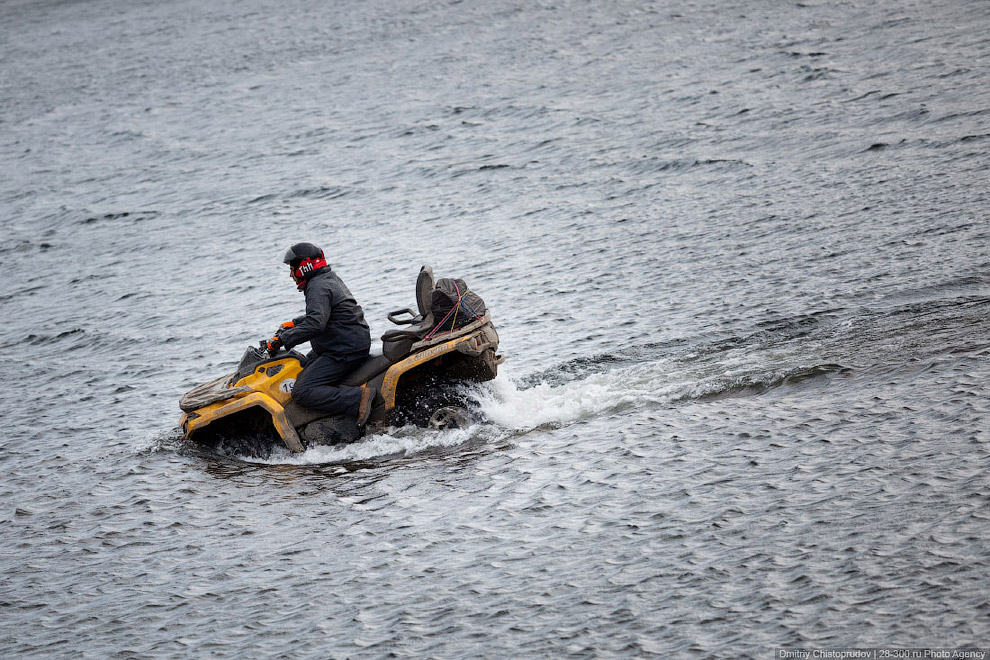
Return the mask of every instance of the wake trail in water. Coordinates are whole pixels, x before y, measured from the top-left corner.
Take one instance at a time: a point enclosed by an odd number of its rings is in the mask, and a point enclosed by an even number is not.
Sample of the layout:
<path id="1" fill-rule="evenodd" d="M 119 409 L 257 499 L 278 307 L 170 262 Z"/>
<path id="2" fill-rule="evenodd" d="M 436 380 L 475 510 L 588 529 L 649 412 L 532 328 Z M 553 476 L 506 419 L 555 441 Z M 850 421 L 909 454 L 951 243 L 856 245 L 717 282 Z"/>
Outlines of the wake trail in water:
<path id="1" fill-rule="evenodd" d="M 355 443 L 312 447 L 299 454 L 293 454 L 285 450 L 278 450 L 266 459 L 243 458 L 250 462 L 269 464 L 308 465 L 329 465 L 387 461 L 425 452 L 458 447 L 471 443 L 478 437 L 479 428 L 473 426 L 469 428 L 440 430 L 405 427 L 398 429 L 390 429 L 382 433 L 368 436 Z"/>
<path id="2" fill-rule="evenodd" d="M 386 461 L 422 453 L 466 446 L 476 442 L 489 443 L 545 429 L 560 428 L 585 421 L 647 408 L 663 408 L 686 402 L 710 400 L 724 396 L 761 394 L 771 389 L 841 372 L 845 369 L 838 365 L 819 365 L 769 369 L 754 363 L 729 368 L 723 363 L 689 367 L 671 360 L 664 359 L 592 374 L 563 384 L 542 383 L 528 388 L 504 373 L 488 383 L 471 387 L 464 393 L 472 400 L 473 416 L 480 421 L 466 428 L 442 430 L 401 427 L 370 436 L 354 444 L 313 447 L 298 455 L 279 449 L 266 459 L 241 457 L 244 461 L 268 464 L 316 465 Z"/>

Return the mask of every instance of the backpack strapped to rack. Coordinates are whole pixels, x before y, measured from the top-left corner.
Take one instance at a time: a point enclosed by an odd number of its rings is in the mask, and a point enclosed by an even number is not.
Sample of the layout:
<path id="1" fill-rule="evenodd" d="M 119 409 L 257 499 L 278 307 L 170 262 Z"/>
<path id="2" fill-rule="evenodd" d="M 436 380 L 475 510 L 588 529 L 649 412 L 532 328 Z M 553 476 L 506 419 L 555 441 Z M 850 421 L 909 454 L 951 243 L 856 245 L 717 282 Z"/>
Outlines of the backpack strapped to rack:
<path id="1" fill-rule="evenodd" d="M 428 340 L 438 333 L 452 332 L 458 328 L 474 322 L 484 316 L 487 310 L 486 306 L 481 297 L 471 291 L 463 279 L 443 278 L 437 281 L 431 294 L 430 305 L 430 310 L 434 319 L 441 319 L 424 339 Z"/>

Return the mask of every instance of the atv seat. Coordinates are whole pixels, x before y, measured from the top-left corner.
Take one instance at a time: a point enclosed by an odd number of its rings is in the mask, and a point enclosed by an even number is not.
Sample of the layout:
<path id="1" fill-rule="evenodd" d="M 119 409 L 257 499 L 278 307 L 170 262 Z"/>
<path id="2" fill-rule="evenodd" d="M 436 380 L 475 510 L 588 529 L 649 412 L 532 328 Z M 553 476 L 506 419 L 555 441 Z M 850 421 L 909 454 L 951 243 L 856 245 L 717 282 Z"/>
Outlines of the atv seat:
<path id="1" fill-rule="evenodd" d="M 371 357 L 363 363 L 346 377 L 342 383 L 344 385 L 359 386 L 369 381 L 373 378 L 387 369 L 392 363 L 389 359 L 382 355 Z"/>

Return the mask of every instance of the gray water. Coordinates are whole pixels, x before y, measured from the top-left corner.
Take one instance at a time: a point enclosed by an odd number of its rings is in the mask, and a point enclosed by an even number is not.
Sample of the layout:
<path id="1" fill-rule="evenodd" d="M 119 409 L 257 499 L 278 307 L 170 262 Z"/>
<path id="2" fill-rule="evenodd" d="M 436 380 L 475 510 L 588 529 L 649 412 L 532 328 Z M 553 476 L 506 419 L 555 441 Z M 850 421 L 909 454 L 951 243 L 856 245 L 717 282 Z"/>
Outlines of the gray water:
<path id="1" fill-rule="evenodd" d="M 464 2 L 7 0 L 0 5 L 0 342 L 6 355 L 0 442 L 0 653 L 7 657 L 625 657 L 770 658 L 777 647 L 985 647 L 990 636 L 990 476 L 990 222 L 990 7 L 981 0 L 890 1 Z M 181 393 L 232 369 L 243 350 L 301 311 L 303 302 L 279 261 L 286 246 L 301 239 L 318 243 L 363 305 L 376 337 L 388 329 L 387 312 L 410 305 L 420 264 L 467 280 L 492 308 L 507 359 L 497 380 L 470 391 L 478 424 L 450 432 L 397 427 L 353 446 L 274 454 L 267 462 L 184 447 L 177 429 Z"/>

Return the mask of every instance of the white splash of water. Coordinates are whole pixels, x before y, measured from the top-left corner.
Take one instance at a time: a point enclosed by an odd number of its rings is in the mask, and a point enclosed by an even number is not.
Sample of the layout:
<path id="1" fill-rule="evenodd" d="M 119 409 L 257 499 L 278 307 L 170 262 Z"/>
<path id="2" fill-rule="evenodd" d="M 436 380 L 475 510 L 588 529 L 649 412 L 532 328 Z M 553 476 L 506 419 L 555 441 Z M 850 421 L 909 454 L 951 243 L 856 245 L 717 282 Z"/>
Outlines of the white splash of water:
<path id="1" fill-rule="evenodd" d="M 581 379 L 558 385 L 543 382 L 531 388 L 521 389 L 505 374 L 477 389 L 474 395 L 485 418 L 498 426 L 519 431 L 550 425 L 557 426 L 578 422 L 629 407 L 648 403 L 663 404 L 682 394 L 693 381 L 670 377 L 657 360 L 642 364 L 615 368 L 603 373 L 595 373 Z"/>
<path id="2" fill-rule="evenodd" d="M 441 430 L 423 429 L 412 427 L 405 427 L 398 429 L 390 429 L 382 433 L 368 436 L 355 443 L 324 446 L 314 446 L 299 454 L 293 454 L 281 449 L 265 460 L 251 459 L 251 462 L 290 465 L 342 464 L 395 458 L 438 448 L 459 446 L 469 441 L 474 437 L 473 428 Z"/>

